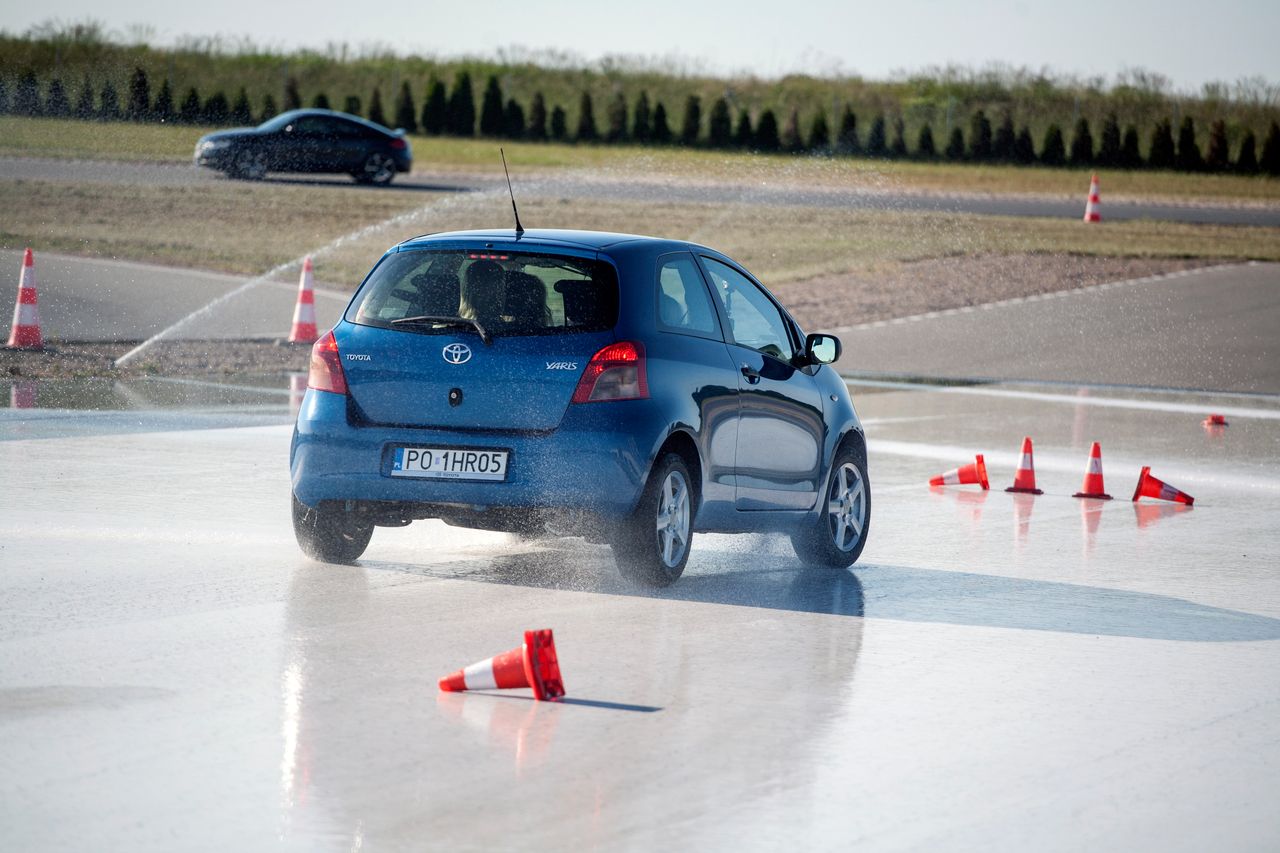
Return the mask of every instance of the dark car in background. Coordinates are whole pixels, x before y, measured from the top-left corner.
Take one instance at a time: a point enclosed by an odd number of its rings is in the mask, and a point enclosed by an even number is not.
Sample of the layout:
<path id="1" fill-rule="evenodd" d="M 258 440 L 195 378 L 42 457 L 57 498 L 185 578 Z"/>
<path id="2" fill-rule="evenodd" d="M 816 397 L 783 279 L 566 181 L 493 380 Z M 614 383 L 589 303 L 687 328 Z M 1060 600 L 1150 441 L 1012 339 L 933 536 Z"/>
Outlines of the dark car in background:
<path id="1" fill-rule="evenodd" d="M 705 246 L 676 240 L 597 232 L 492 230 L 438 234 L 409 240 L 388 250 L 356 293 L 342 320 L 316 344 L 291 450 L 294 528 L 303 551 L 324 561 L 349 562 L 364 552 L 375 526 L 402 526 L 416 519 L 437 518 L 456 526 L 532 534 L 576 535 L 612 545 L 619 569 L 633 580 L 662 586 L 683 572 L 694 532 L 786 532 L 804 563 L 845 568 L 856 561 L 866 540 L 871 511 L 864 436 L 845 383 L 832 367 L 841 346 L 830 334 L 806 334 L 765 287 L 732 259 Z"/>
<path id="2" fill-rule="evenodd" d="M 234 178 L 257 180 L 272 172 L 315 173 L 348 173 L 360 184 L 390 185 L 397 172 L 408 172 L 412 165 L 412 150 L 402 131 L 395 131 L 350 114 L 320 109 L 304 109 L 283 113 L 254 128 L 239 128 L 214 132 L 201 137 L 195 148 L 195 165 L 219 170 Z"/>

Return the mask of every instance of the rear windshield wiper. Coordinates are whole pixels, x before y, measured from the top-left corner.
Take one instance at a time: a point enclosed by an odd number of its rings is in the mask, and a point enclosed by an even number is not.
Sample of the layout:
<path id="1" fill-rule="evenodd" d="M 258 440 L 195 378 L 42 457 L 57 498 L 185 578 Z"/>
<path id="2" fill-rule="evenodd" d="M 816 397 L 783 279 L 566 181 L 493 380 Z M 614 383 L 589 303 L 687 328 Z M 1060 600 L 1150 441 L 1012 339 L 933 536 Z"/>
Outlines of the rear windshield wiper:
<path id="1" fill-rule="evenodd" d="M 492 336 L 478 321 L 458 316 L 436 315 L 420 315 L 391 320 L 391 325 L 419 325 L 434 324 L 458 327 L 470 327 L 476 330 L 484 343 L 489 346 L 492 342 Z"/>

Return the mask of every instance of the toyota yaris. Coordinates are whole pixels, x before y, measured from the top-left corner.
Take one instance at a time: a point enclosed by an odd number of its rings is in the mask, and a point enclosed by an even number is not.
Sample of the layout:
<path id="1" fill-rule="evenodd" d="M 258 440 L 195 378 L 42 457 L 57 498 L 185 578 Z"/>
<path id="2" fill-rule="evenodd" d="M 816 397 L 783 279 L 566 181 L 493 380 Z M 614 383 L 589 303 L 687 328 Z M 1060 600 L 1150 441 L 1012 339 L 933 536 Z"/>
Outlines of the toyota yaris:
<path id="1" fill-rule="evenodd" d="M 660 585 L 675 581 L 685 568 L 695 532 L 784 532 L 803 561 L 841 568 L 855 563 L 864 546 L 871 518 L 864 434 L 844 383 L 829 365 L 840 356 L 840 341 L 829 335 L 805 333 L 764 286 L 731 258 L 698 244 L 622 234 L 544 230 L 441 233 L 410 240 L 389 249 L 368 275 L 335 328 L 316 343 L 290 451 L 294 529 L 302 550 L 321 561 L 350 562 L 364 553 L 374 529 L 433 517 L 455 526 L 531 534 L 577 535 L 612 546 L 620 572 L 638 582 Z"/>

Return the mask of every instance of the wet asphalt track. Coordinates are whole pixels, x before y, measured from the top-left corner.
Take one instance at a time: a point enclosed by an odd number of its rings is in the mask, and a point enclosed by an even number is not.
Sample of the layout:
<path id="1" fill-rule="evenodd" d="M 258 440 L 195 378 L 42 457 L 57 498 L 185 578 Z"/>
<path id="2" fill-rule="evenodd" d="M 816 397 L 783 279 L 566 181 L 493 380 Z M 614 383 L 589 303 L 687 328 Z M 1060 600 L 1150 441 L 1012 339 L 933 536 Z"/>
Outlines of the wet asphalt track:
<path id="1" fill-rule="evenodd" d="M 804 205 L 814 207 L 898 211 L 919 211 L 1079 219 L 1083 214 L 1084 188 L 1079 199 L 1040 196 L 896 191 L 888 181 L 874 179 L 868 187 L 851 190 L 797 187 L 780 180 L 776 185 L 719 183 L 711 184 L 629 175 L 623 180 L 608 177 L 565 174 L 521 181 L 521 192 L 555 198 L 581 198 L 679 203 L 748 203 L 772 206 Z M 184 186 L 228 180 L 219 173 L 185 164 L 0 157 L 0 179 L 164 186 Z M 1107 220 L 1145 219 L 1206 224 L 1280 226 L 1280 205 L 1259 206 L 1113 201 L 1104 199 L 1104 215 Z M 473 176 L 459 177 L 446 172 L 419 171 L 396 178 L 394 189 L 439 193 L 505 189 L 499 174 L 483 180 Z M 267 182 L 291 185 L 334 185 L 350 187 L 353 192 L 380 192 L 378 188 L 357 187 L 344 175 L 302 176 L 273 174 Z"/>
<path id="2" fill-rule="evenodd" d="M 571 539 L 535 544 L 428 523 L 378 533 L 357 567 L 318 565 L 299 555 L 288 528 L 288 392 L 277 379 L 262 392 L 153 381 L 11 385 L 10 401 L 54 407 L 0 412 L 0 823 L 13 849 L 656 849 L 1274 849 L 1280 838 L 1274 795 L 1280 784 L 1280 542 L 1280 399 L 1017 386 L 853 389 L 870 437 L 874 505 L 870 544 L 853 572 L 804 571 L 781 541 L 700 536 L 684 579 L 659 594 L 629 588 L 616 578 L 606 551 Z M 517 644 L 523 628 L 554 627 L 571 702 L 535 705 L 526 693 L 439 695 L 434 682 L 442 673 Z M 1009 484 L 1021 435 L 1034 435 L 1042 497 L 925 487 L 930 475 L 985 451 L 995 488 Z M 1197 496 L 1195 508 L 1128 501 L 1140 464 Z M 1111 503 L 1074 500 L 1090 440 L 1101 440 Z M 1207 433 L 1201 407 L 1229 406 L 1231 427 Z"/>

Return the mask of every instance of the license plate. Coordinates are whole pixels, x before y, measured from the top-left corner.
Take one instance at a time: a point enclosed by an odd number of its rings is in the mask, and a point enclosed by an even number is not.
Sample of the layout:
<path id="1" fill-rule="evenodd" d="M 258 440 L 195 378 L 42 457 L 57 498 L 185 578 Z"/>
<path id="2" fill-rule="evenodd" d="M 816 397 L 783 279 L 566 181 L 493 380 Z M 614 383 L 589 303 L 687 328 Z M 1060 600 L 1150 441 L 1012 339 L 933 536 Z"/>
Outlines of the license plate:
<path id="1" fill-rule="evenodd" d="M 391 476 L 446 479 L 496 481 L 506 481 L 508 451 L 481 449 L 414 447 L 396 447 L 394 453 Z"/>

